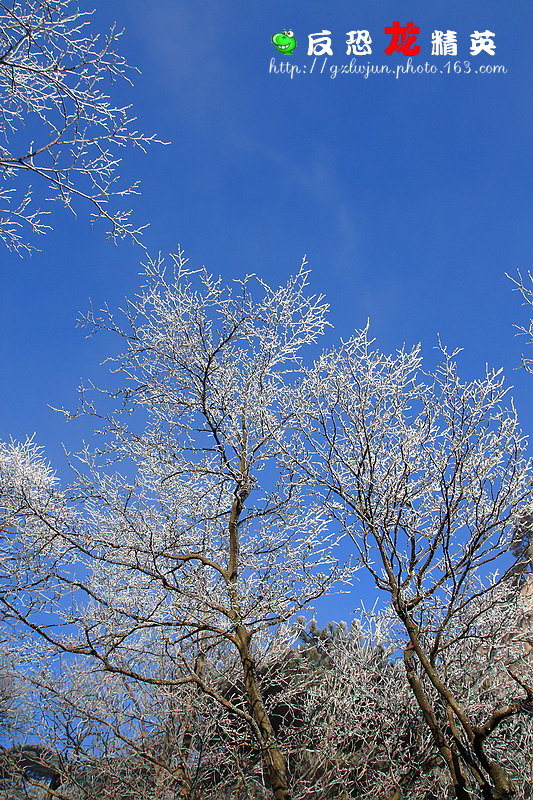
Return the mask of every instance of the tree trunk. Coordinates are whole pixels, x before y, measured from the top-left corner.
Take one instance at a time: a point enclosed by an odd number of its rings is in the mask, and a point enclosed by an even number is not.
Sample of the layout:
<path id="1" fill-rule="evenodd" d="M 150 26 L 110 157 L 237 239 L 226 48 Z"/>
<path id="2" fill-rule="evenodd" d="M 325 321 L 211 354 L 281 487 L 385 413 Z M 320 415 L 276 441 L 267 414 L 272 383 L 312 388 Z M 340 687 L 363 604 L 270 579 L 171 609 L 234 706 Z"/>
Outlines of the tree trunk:
<path id="1" fill-rule="evenodd" d="M 265 709 L 255 671 L 255 662 L 250 652 L 250 633 L 240 624 L 236 632 L 239 645 L 239 651 L 243 670 L 246 695 L 252 717 L 260 733 L 262 757 L 266 768 L 269 785 L 272 790 L 275 800 L 290 800 L 286 759 L 280 748 L 270 719 Z"/>

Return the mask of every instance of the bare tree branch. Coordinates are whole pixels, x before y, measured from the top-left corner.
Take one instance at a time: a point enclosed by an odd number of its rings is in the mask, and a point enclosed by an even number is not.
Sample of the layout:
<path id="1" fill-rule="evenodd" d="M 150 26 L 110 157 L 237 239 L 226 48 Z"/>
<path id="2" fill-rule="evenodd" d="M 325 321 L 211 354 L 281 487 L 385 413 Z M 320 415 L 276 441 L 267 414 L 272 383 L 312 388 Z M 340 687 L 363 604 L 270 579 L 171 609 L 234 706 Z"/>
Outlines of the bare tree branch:
<path id="1" fill-rule="evenodd" d="M 136 131 L 129 107 L 113 106 L 104 88 L 106 83 L 122 78 L 130 82 L 126 60 L 114 50 L 122 32 L 113 27 L 105 36 L 91 31 L 91 12 L 80 11 L 75 0 L 11 0 L 0 4 L 0 172 L 6 188 L 0 188 L 0 240 L 10 249 L 20 254 L 34 249 L 30 234 L 42 234 L 50 229 L 45 218 L 51 211 L 35 208 L 32 199 L 32 186 L 39 184 L 49 187 L 49 200 L 58 200 L 74 212 L 80 203 L 90 206 L 92 221 L 102 219 L 108 224 L 108 236 L 116 241 L 127 236 L 139 243 L 144 225 L 138 226 L 130 222 L 131 211 L 112 208 L 114 201 L 137 192 L 138 182 L 121 187 L 118 183 L 119 148 L 132 145 L 145 151 L 148 145 L 159 140 Z"/>

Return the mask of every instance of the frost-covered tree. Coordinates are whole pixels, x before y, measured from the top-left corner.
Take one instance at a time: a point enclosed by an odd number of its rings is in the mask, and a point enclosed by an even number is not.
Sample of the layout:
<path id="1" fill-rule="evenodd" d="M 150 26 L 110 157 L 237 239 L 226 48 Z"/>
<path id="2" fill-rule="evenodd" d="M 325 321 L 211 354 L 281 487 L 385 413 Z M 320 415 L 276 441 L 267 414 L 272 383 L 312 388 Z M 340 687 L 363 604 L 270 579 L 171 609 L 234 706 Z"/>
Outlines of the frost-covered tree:
<path id="1" fill-rule="evenodd" d="M 511 549 L 516 560 L 512 570 L 517 583 L 523 586 L 525 582 L 531 583 L 531 573 L 533 566 L 533 502 L 530 498 L 524 509 L 516 527 Z M 533 276 L 529 271 L 526 279 L 519 271 L 516 278 L 508 276 L 515 285 L 514 289 L 520 293 L 523 299 L 523 305 L 533 307 Z M 526 336 L 528 345 L 533 344 L 533 316 L 527 326 L 517 326 L 518 333 Z M 533 373 L 533 361 L 530 356 L 523 355 L 522 362 L 524 368 L 528 373 Z"/>
<path id="2" fill-rule="evenodd" d="M 531 476 L 522 433 L 499 371 L 465 383 L 459 377 L 454 354 L 441 348 L 441 365 L 431 372 L 423 371 L 419 348 L 386 357 L 361 332 L 305 369 L 301 357 L 324 330 L 326 308 L 321 297 L 307 295 L 305 268 L 277 290 L 252 276 L 227 287 L 204 272 L 191 273 L 180 253 L 168 274 L 160 259 L 147 263 L 145 288 L 117 317 L 106 309 L 85 318 L 92 330 L 120 339 L 123 351 L 111 359 L 116 385 L 107 390 L 82 389 L 79 409 L 66 415 L 95 421 L 95 440 L 72 460 L 73 480 L 63 488 L 33 442 L 0 446 L 0 608 L 3 637 L 10 664 L 21 661 L 18 678 L 27 725 L 9 749 L 10 764 L 20 772 L 20 749 L 38 737 L 40 768 L 52 771 L 59 798 L 120 800 L 290 800 L 442 800 L 517 800 L 533 790 L 526 754 L 531 751 L 533 686 L 521 598 L 504 567 L 514 529 L 529 492 Z M 354 569 L 340 568 L 335 548 L 343 534 L 389 603 L 369 634 L 363 625 L 306 628 L 300 647 L 289 621 L 340 580 L 349 581 Z M 22 778 L 40 792 L 47 789 L 35 771 Z"/>
<path id="3" fill-rule="evenodd" d="M 43 234 L 48 228 L 45 215 L 50 212 L 36 207 L 32 199 L 32 187 L 41 184 L 48 189 L 50 199 L 57 199 L 73 211 L 83 203 L 91 208 L 93 220 L 102 219 L 108 224 L 110 237 L 117 239 L 128 235 L 137 241 L 142 229 L 129 221 L 130 211 L 113 208 L 114 202 L 123 196 L 136 192 L 137 183 L 130 186 L 117 184 L 120 148 L 130 144 L 143 149 L 156 138 L 136 131 L 129 107 L 112 105 L 105 84 L 118 78 L 129 80 L 127 63 L 115 50 L 121 32 L 114 28 L 104 35 L 96 33 L 91 27 L 90 12 L 80 10 L 75 0 L 10 0 L 0 5 L 0 117 L 2 136 L 0 143 L 0 169 L 4 184 L 0 189 L 0 238 L 7 247 L 19 253 L 32 249 L 28 234 Z"/>
<path id="4" fill-rule="evenodd" d="M 402 650 L 405 673 L 441 760 L 446 764 L 456 799 L 504 799 L 516 796 L 515 782 L 503 759 L 491 756 L 501 723 L 510 716 L 525 714 L 533 697 L 532 686 L 517 675 L 515 685 L 502 664 L 506 693 L 496 700 L 487 694 L 484 712 L 469 705 L 466 653 L 474 641 L 490 665 L 490 636 L 481 633 L 479 620 L 495 603 L 502 611 L 516 600 L 516 586 L 505 578 L 504 566 L 517 519 L 528 496 L 531 476 L 524 454 L 525 444 L 512 403 L 507 400 L 501 372 L 488 371 L 484 378 L 463 383 L 458 374 L 455 355 L 440 346 L 442 362 L 432 373 L 423 371 L 419 347 L 388 356 L 376 349 L 364 329 L 337 349 L 321 356 L 293 397 L 301 418 L 299 442 L 287 450 L 287 459 L 306 478 L 323 487 L 324 502 L 334 520 L 350 536 L 358 556 L 380 591 L 387 593 L 396 619 L 396 644 Z M 516 690 L 526 691 L 517 701 Z"/>
<path id="5" fill-rule="evenodd" d="M 63 489 L 32 443 L 2 446 L 0 481 L 4 514 L 0 547 L 0 603 L 6 628 L 26 653 L 26 679 L 46 698 L 44 718 L 57 699 L 60 724 L 71 716 L 69 757 L 80 758 L 73 730 L 84 730 L 96 753 L 107 757 L 107 735 L 95 731 L 103 725 L 115 742 L 138 748 L 157 731 L 153 708 L 161 710 L 158 735 L 166 729 L 172 743 L 160 765 L 166 776 L 159 795 L 152 785 L 152 796 L 165 797 L 171 783 L 177 797 L 190 797 L 201 775 L 197 725 L 221 725 L 222 734 L 210 738 L 234 759 L 218 758 L 221 770 L 240 769 L 245 783 L 251 781 L 278 800 L 289 798 L 288 763 L 259 680 L 275 650 L 273 631 L 350 573 L 339 568 L 334 551 L 338 536 L 328 532 L 325 511 L 309 486 L 282 459 L 294 416 L 286 400 L 300 373 L 302 348 L 314 342 L 324 328 L 326 307 L 320 297 L 307 295 L 304 267 L 284 286 L 274 289 L 252 276 L 227 287 L 204 272 L 188 273 L 182 254 L 176 255 L 174 273 L 168 276 L 160 259 L 148 263 L 143 294 L 126 305 L 122 316 L 88 314 L 87 324 L 120 338 L 125 352 L 114 358 L 117 387 L 104 392 L 82 392 L 79 413 L 95 420 L 100 443 L 79 453 L 72 484 Z M 109 677 L 97 690 L 99 673 Z"/>

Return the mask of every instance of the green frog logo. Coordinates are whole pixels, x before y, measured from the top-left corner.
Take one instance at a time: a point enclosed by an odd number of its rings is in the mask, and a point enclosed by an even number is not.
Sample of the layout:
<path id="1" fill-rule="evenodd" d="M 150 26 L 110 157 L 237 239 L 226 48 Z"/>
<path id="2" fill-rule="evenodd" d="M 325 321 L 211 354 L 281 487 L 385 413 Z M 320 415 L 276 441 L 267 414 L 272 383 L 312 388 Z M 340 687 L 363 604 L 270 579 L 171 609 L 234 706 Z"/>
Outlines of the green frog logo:
<path id="1" fill-rule="evenodd" d="M 292 30 L 285 30 L 272 36 L 272 42 L 278 51 L 284 54 L 292 54 L 297 45 L 297 43 Z"/>

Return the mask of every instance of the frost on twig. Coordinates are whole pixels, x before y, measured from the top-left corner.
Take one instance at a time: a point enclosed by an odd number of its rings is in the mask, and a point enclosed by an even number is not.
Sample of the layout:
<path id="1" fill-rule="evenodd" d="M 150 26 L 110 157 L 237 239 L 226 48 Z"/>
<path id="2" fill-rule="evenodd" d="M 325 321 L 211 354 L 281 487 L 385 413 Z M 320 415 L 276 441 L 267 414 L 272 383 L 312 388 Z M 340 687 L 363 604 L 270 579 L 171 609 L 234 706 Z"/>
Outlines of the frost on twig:
<path id="1" fill-rule="evenodd" d="M 48 186 L 49 195 L 46 201 L 58 200 L 74 212 L 79 201 L 92 209 L 92 221 L 103 219 L 107 224 L 109 237 L 114 240 L 129 237 L 137 242 L 145 225 L 139 226 L 130 221 L 130 210 L 112 208 L 116 199 L 137 193 L 138 183 L 122 186 L 118 183 L 119 149 L 129 144 L 145 150 L 148 144 L 159 140 L 136 130 L 129 106 L 114 106 L 104 85 L 121 77 L 130 82 L 126 60 L 114 50 L 122 32 L 113 27 L 105 34 L 93 33 L 91 25 L 92 12 L 80 11 L 75 0 L 13 0 L 0 4 L 0 177 L 4 183 L 0 188 L 0 240 L 11 250 L 20 254 L 35 249 L 31 241 L 33 234 L 42 234 L 51 228 L 44 222 L 48 213 L 35 206 L 32 199 L 32 187 Z"/>

